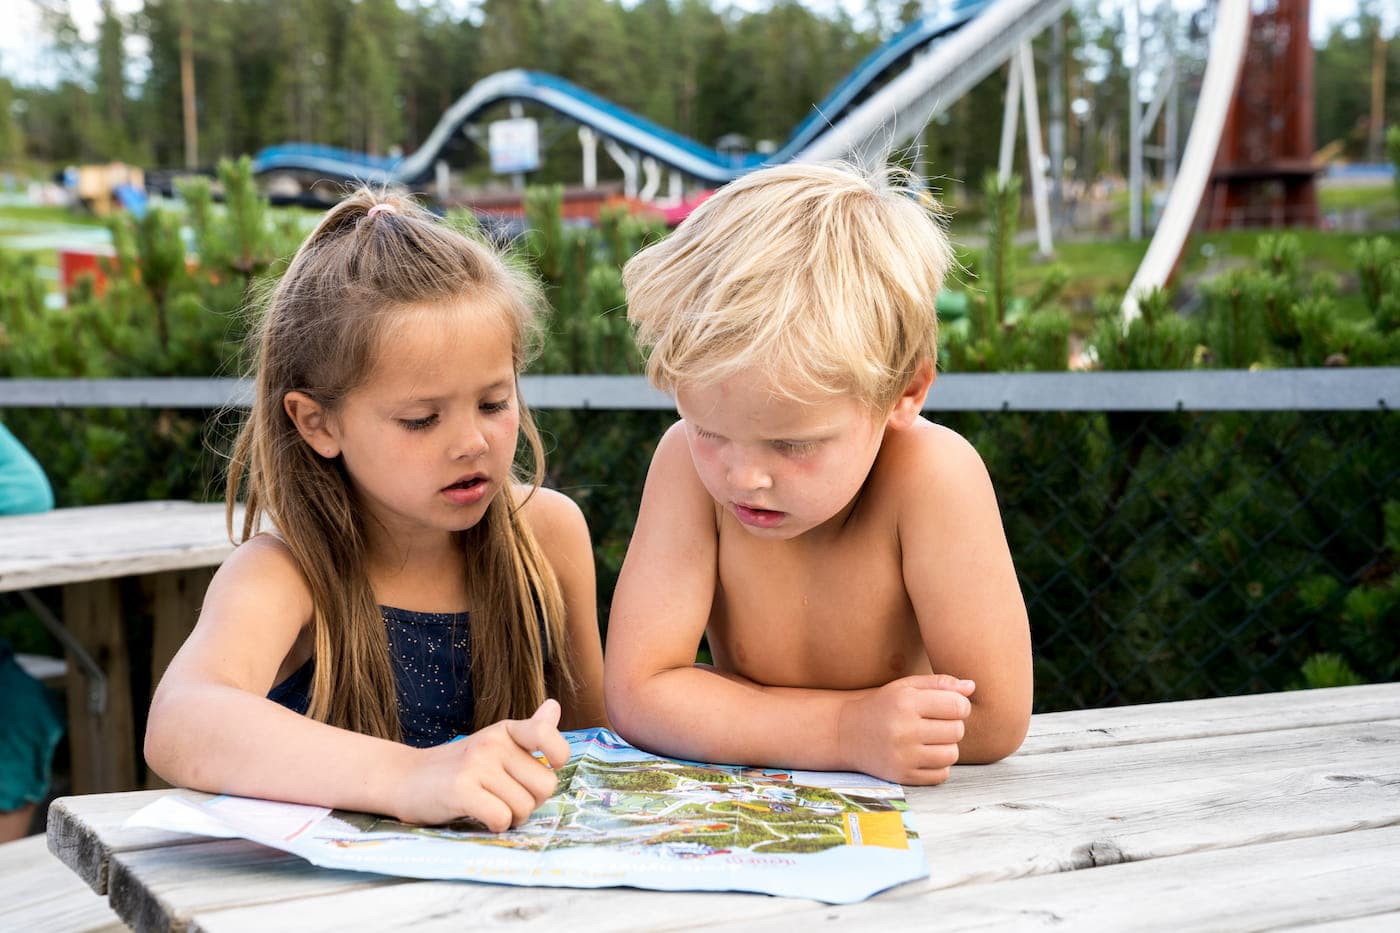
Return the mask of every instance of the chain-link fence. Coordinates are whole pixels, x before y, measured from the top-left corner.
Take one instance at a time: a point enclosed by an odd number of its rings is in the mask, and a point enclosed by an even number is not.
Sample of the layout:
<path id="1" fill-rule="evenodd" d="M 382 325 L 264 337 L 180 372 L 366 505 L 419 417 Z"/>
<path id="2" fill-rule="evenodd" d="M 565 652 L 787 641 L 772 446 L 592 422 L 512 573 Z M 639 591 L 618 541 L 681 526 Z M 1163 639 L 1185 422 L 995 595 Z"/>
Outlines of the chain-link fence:
<path id="1" fill-rule="evenodd" d="M 1400 678 L 1400 417 L 1392 410 L 1400 389 L 1400 368 L 1359 373 L 1249 373 L 1059 374 L 940 378 L 929 416 L 966 435 L 981 453 L 991 474 L 1030 615 L 1035 649 L 1037 709 L 1043 711 Z M 535 389 L 537 416 L 549 447 L 549 483 L 573 496 L 588 517 L 598 560 L 600 616 L 603 622 L 634 521 L 651 452 L 674 413 L 631 380 L 605 379 L 552 394 Z M 165 495 L 202 499 L 219 491 L 207 481 L 217 463 L 212 448 L 189 457 L 190 489 Z"/>

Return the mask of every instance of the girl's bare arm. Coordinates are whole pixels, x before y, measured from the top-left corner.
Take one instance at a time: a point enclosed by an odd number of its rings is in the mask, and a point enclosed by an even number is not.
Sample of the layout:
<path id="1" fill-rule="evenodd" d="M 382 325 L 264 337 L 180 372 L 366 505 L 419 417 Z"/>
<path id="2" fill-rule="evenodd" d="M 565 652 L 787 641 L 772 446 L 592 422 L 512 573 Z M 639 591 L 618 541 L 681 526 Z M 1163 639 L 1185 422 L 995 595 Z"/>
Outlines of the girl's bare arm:
<path id="1" fill-rule="evenodd" d="M 567 757 L 567 747 L 549 721 L 549 710 L 536 720 L 497 724 L 466 741 L 420 750 L 315 722 L 265 698 L 312 610 L 309 593 L 284 544 L 270 536 L 260 536 L 237 548 L 212 581 L 195 630 L 167 669 L 153 700 L 145 742 L 146 759 L 153 769 L 171 783 L 203 790 L 388 814 L 414 822 L 441 822 L 462 816 L 475 816 L 496 830 L 520 821 L 555 788 L 553 773 L 537 765 L 530 753 L 537 748 L 549 755 Z"/>

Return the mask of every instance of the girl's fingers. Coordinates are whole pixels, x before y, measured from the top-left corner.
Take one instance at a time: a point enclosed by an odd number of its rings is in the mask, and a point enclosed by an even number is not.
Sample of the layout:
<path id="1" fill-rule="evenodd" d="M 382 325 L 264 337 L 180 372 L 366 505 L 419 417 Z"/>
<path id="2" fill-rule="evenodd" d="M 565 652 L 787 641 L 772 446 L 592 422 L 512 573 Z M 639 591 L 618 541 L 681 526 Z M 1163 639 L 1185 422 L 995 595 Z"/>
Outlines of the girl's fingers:
<path id="1" fill-rule="evenodd" d="M 524 789 L 534 800 L 531 810 L 546 800 L 557 788 L 557 779 L 554 771 L 546 766 L 536 756 L 512 755 L 503 763 L 506 776 Z"/>
<path id="2" fill-rule="evenodd" d="M 525 821 L 541 802 L 530 788 L 517 779 L 508 767 L 482 784 L 483 790 L 501 804 L 508 810 L 508 823 L 502 829 L 513 827 Z M 539 765 L 531 765 L 537 769 Z"/>
<path id="3" fill-rule="evenodd" d="M 528 720 L 506 720 L 505 724 L 508 734 L 519 747 L 531 754 L 539 753 L 546 759 L 544 763 L 553 769 L 562 766 L 570 757 L 569 746 L 557 729 L 560 713 L 560 706 L 557 700 L 551 698 L 545 700 L 533 715 Z"/>
<path id="4" fill-rule="evenodd" d="M 475 819 L 492 832 L 503 832 L 513 826 L 513 811 L 505 801 L 489 789 L 483 788 L 472 796 L 475 796 L 465 814 Z"/>

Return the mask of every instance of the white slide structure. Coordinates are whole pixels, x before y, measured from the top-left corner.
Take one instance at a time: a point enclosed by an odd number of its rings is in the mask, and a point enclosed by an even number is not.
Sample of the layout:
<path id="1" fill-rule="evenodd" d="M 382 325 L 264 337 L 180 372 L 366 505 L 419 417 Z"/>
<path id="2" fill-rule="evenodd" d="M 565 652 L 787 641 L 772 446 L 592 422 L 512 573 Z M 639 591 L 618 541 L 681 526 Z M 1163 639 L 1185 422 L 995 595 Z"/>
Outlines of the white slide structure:
<path id="1" fill-rule="evenodd" d="M 1209 55 L 1196 110 L 1177 175 L 1148 249 L 1128 289 L 1122 308 L 1125 326 L 1140 315 L 1139 297 L 1166 284 L 1177 264 L 1193 224 L 1212 171 L 1224 126 L 1235 92 L 1249 39 L 1251 21 L 1250 0 L 1220 0 L 1210 41 Z"/>
<path id="2" fill-rule="evenodd" d="M 1071 0 L 997 0 L 964 26 L 931 49 L 797 155 L 803 161 L 845 159 L 873 165 L 914 138 L 926 124 L 1013 56 L 1022 42 L 1030 40 L 1055 21 L 1070 5 Z"/>

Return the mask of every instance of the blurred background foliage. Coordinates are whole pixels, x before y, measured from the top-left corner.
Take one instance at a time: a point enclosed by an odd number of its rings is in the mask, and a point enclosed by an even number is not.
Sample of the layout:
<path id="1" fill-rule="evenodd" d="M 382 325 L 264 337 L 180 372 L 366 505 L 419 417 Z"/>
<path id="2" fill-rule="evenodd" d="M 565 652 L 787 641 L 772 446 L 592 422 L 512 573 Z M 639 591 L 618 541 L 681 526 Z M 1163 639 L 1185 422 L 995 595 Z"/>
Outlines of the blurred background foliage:
<path id="1" fill-rule="evenodd" d="M 1400 670 L 1400 426 L 1394 412 L 952 412 L 933 415 L 970 437 L 989 465 L 1031 614 L 1038 670 L 1038 708 L 1046 710 L 1396 678 Z M 944 371 L 1064 370 L 1068 361 L 1108 370 L 1400 365 L 1400 251 L 1391 237 L 1356 238 L 1338 268 L 1317 269 L 1292 233 L 1257 237 L 1255 259 L 1202 280 L 1184 314 L 1164 292 L 1146 297 L 1139 317 L 1124 327 L 1117 295 L 1104 295 L 1086 320 L 1061 302 L 1070 271 L 1041 268 L 1033 281 L 1021 274 L 1015 245 L 1018 180 L 984 185 L 991 226 L 985 247 L 963 252 L 964 305 L 943 327 Z M 117 254 L 105 266 L 105 288 L 81 278 L 60 310 L 49 308 L 32 257 L 0 251 L 0 377 L 236 376 L 255 298 L 281 271 L 306 229 L 307 215 L 267 208 L 244 160 L 219 166 L 227 200 L 215 204 L 206 181 L 188 182 L 177 205 L 110 220 Z M 221 462 L 239 413 L 176 409 L 13 409 L 0 415 L 46 467 L 61 505 L 169 498 L 218 499 Z M 536 373 L 638 373 L 642 362 L 628 331 L 619 268 L 637 248 L 666 232 L 657 222 L 615 211 L 590 228 L 564 223 L 557 186 L 528 191 L 529 228 L 515 251 L 545 282 L 555 311 Z M 550 448 L 548 481 L 580 502 L 595 536 L 602 624 L 634 519 L 651 450 L 673 413 L 558 410 L 537 412 Z"/>

